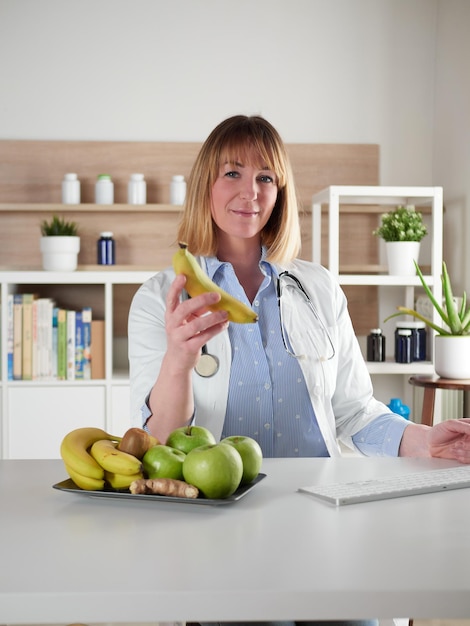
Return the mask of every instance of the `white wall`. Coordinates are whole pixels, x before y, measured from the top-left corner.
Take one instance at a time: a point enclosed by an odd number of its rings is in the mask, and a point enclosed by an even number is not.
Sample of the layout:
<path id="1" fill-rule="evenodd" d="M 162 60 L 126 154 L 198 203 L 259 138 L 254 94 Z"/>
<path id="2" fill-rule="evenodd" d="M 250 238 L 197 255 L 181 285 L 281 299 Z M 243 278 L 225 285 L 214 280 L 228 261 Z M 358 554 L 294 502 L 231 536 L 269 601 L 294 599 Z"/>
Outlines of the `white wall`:
<path id="1" fill-rule="evenodd" d="M 470 285 L 470 267 L 466 244 L 470 234 L 469 206 L 470 202 L 470 74 L 468 67 L 470 56 L 470 1 L 464 0 L 189 0 L 0 0 L 0 138 L 39 139 L 202 141 L 215 124 L 233 113 L 261 113 L 271 120 L 288 142 L 350 142 L 379 143 L 381 154 L 381 184 L 443 185 L 446 206 L 445 227 L 445 255 L 459 290 Z"/>
<path id="2" fill-rule="evenodd" d="M 429 185 L 432 181 L 433 101 L 437 0 L 166 0 L 0 0 L 0 138 L 201 141 L 220 120 L 234 113 L 262 113 L 276 125 L 287 142 L 353 142 L 378 143 L 381 147 L 381 183 Z"/>
<path id="3" fill-rule="evenodd" d="M 437 40 L 437 52 L 435 98 L 435 142 L 433 173 L 433 178 L 444 187 L 445 212 L 444 217 L 444 257 L 452 271 L 454 290 L 459 294 L 464 288 L 470 293 L 470 190 L 470 3 L 466 0 L 441 0 L 439 4 Z"/>

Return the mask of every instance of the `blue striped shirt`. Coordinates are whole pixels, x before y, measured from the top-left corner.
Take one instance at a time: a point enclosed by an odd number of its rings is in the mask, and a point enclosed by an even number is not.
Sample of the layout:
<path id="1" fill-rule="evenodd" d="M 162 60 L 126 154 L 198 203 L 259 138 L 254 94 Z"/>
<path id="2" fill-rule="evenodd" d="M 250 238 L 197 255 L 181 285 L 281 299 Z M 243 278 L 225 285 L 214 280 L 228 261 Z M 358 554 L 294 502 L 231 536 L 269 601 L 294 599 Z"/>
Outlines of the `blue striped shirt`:
<path id="1" fill-rule="evenodd" d="M 286 352 L 280 330 L 280 321 L 275 284 L 272 275 L 275 270 L 269 263 L 262 261 L 260 265 L 264 278 L 254 301 L 250 304 L 230 264 L 220 262 L 214 258 L 207 259 L 208 274 L 221 287 L 253 308 L 259 316 L 258 324 L 229 324 L 229 333 L 232 349 L 232 365 L 230 375 L 228 402 L 222 436 L 243 434 L 258 440 L 265 457 L 329 456 L 317 423 L 303 376 L 297 359 Z"/>
<path id="2" fill-rule="evenodd" d="M 306 457 L 328 456 L 328 452 L 318 425 L 301 369 L 296 358 L 286 352 L 282 338 L 276 290 L 277 271 L 274 266 L 262 259 L 259 265 L 264 277 L 254 301 L 250 303 L 234 272 L 232 265 L 211 257 L 206 259 L 208 274 L 216 284 L 253 308 L 259 316 L 258 324 L 229 324 L 229 335 L 232 351 L 232 360 L 227 407 L 222 437 L 242 434 L 256 439 L 262 448 L 264 457 Z M 353 437 L 354 442 L 365 455 L 396 456 L 403 431 L 407 424 L 402 418 L 394 419 L 388 414 L 376 419 Z"/>

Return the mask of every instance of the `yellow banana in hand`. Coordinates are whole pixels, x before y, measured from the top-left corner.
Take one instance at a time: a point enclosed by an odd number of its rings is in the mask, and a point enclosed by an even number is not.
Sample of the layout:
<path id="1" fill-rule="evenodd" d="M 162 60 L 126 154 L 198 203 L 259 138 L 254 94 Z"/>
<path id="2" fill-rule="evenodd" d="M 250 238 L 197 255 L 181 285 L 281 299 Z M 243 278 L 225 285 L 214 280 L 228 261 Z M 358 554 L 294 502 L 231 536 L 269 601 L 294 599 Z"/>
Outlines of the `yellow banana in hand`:
<path id="1" fill-rule="evenodd" d="M 135 480 L 144 478 L 144 475 L 142 471 L 132 475 L 126 475 L 109 472 L 105 471 L 105 480 L 108 485 L 113 489 L 119 490 L 128 489 L 131 483 Z"/>
<path id="2" fill-rule="evenodd" d="M 176 274 L 184 274 L 186 277 L 186 283 L 185 288 L 189 295 L 192 297 L 208 292 L 216 292 L 221 295 L 221 299 L 216 303 L 208 308 L 214 311 L 219 310 L 223 310 L 227 311 L 229 320 L 236 323 L 253 323 L 257 321 L 258 317 L 254 311 L 243 303 L 229 294 L 218 286 L 207 276 L 198 263 L 193 255 L 187 250 L 187 244 L 179 242 L 180 249 L 173 255 L 173 267 Z"/>
<path id="3" fill-rule="evenodd" d="M 142 467 L 141 461 L 134 456 L 117 449 L 116 443 L 108 439 L 102 439 L 93 443 L 90 449 L 90 453 L 93 458 L 104 470 L 115 474 L 126 475 L 130 476 L 139 473 Z"/>
<path id="4" fill-rule="evenodd" d="M 105 483 L 104 479 L 99 479 L 81 475 L 65 464 L 66 471 L 77 487 L 84 490 L 103 491 Z"/>
<path id="5" fill-rule="evenodd" d="M 60 448 L 60 454 L 66 466 L 67 467 L 81 476 L 103 480 L 104 476 L 104 470 L 95 460 L 90 454 L 88 450 L 94 442 L 103 439 L 117 440 L 100 428 L 92 427 L 83 427 L 71 431 L 63 438 Z"/>

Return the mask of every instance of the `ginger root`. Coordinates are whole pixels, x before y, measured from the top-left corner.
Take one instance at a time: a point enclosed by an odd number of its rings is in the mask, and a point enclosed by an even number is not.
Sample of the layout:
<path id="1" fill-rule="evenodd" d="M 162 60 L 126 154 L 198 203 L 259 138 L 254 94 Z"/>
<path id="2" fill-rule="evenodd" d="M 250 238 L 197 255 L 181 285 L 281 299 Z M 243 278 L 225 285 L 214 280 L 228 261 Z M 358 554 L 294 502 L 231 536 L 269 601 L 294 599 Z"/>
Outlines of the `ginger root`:
<path id="1" fill-rule="evenodd" d="M 130 484 L 129 489 L 132 494 L 153 494 L 185 498 L 197 498 L 199 494 L 198 488 L 181 480 L 166 478 L 158 478 L 156 479 L 139 479 L 134 481 Z"/>

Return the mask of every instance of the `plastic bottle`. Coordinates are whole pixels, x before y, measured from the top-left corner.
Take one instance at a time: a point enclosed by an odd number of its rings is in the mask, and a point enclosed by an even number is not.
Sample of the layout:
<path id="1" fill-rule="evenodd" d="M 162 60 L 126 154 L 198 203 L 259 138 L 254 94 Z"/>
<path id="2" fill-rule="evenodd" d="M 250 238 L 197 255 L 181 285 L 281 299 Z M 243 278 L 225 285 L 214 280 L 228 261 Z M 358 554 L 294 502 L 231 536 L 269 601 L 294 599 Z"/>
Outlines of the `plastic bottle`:
<path id="1" fill-rule="evenodd" d="M 414 345 L 412 357 L 414 361 L 422 361 L 426 360 L 427 356 L 427 337 L 426 324 L 423 322 L 415 322 L 415 332 Z"/>
<path id="2" fill-rule="evenodd" d="M 411 357 L 412 361 L 422 361 L 426 360 L 427 348 L 427 340 L 426 325 L 424 322 L 416 321 L 404 321 L 396 323 L 396 329 L 407 329 L 411 330 Z"/>
<path id="3" fill-rule="evenodd" d="M 402 403 L 401 399 L 397 398 L 392 398 L 390 402 L 387 406 L 393 412 L 400 415 L 406 419 L 409 419 L 410 411 L 410 407 Z"/>
<path id="4" fill-rule="evenodd" d="M 176 175 L 172 177 L 170 185 L 170 203 L 174 205 L 183 205 L 185 200 L 186 192 L 186 182 L 183 175 Z"/>
<path id="5" fill-rule="evenodd" d="M 97 263 L 100 265 L 115 265 L 115 242 L 113 238 L 113 232 L 109 231 L 105 231 L 100 233 L 100 238 L 97 243 Z"/>
<path id="6" fill-rule="evenodd" d="M 411 349 L 412 345 L 411 340 L 412 331 L 410 329 L 398 328 L 395 332 L 395 361 L 399 363 L 412 363 L 412 354 Z"/>
<path id="7" fill-rule="evenodd" d="M 76 173 L 66 173 L 62 182 L 62 204 L 80 204 L 80 181 L 79 181 Z"/>
<path id="8" fill-rule="evenodd" d="M 114 200 L 114 185 L 111 178 L 110 174 L 102 174 L 98 175 L 95 187 L 95 204 L 113 204 Z"/>
<path id="9" fill-rule="evenodd" d="M 382 333 L 380 328 L 371 329 L 371 331 L 367 338 L 367 361 L 380 362 L 385 361 L 385 337 Z"/>
<path id="10" fill-rule="evenodd" d="M 128 203 L 135 205 L 142 205 L 146 204 L 146 182 L 144 179 L 144 175 L 140 173 L 135 173 L 131 175 L 128 185 Z"/>

